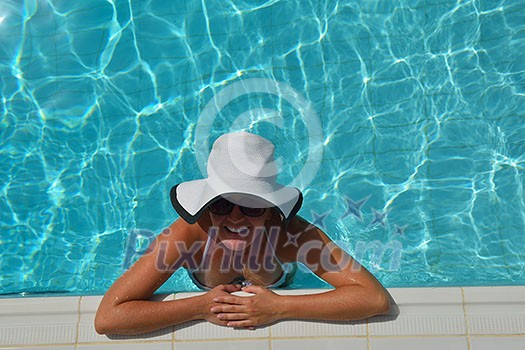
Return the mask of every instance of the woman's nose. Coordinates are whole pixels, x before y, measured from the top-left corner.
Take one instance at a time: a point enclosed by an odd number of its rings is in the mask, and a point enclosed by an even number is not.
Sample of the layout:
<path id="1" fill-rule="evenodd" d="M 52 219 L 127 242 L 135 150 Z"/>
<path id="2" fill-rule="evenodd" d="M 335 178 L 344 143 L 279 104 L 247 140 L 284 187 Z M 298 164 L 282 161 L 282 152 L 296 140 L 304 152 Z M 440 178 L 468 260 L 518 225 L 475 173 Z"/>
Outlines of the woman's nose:
<path id="1" fill-rule="evenodd" d="M 244 218 L 244 215 L 240 209 L 240 208 L 238 205 L 234 205 L 230 214 L 229 213 L 229 218 L 233 221 L 238 221 Z"/>

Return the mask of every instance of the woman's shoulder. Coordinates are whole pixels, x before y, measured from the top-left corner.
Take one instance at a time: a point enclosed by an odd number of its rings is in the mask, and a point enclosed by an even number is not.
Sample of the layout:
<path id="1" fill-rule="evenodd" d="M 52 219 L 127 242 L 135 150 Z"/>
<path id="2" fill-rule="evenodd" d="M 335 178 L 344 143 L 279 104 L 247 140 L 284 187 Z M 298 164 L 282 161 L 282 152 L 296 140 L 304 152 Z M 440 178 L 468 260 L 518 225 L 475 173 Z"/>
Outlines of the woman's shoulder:
<path id="1" fill-rule="evenodd" d="M 205 230 L 199 223 L 191 224 L 187 222 L 181 218 L 178 218 L 167 228 L 162 232 L 161 236 L 165 236 L 165 240 L 166 239 L 173 242 L 185 242 L 188 244 L 192 244 L 193 242 L 205 240 L 206 238 Z"/>
<path id="2" fill-rule="evenodd" d="M 322 229 L 311 223 L 307 220 L 299 216 L 295 216 L 290 222 L 287 227 L 287 237 L 297 240 L 298 246 L 309 242 L 314 241 L 326 242 L 330 240 L 326 233 Z"/>
<path id="3" fill-rule="evenodd" d="M 298 261 L 298 257 L 304 244 L 312 240 L 311 230 L 315 227 L 302 217 L 296 215 L 289 221 L 285 227 L 284 234 L 280 234 L 278 239 L 277 246 L 278 257 L 280 258 L 282 262 L 293 262 Z"/>
<path id="4" fill-rule="evenodd" d="M 290 221 L 286 227 L 287 232 L 291 234 L 301 234 L 306 232 L 316 227 L 308 221 L 298 215 L 295 215 Z"/>

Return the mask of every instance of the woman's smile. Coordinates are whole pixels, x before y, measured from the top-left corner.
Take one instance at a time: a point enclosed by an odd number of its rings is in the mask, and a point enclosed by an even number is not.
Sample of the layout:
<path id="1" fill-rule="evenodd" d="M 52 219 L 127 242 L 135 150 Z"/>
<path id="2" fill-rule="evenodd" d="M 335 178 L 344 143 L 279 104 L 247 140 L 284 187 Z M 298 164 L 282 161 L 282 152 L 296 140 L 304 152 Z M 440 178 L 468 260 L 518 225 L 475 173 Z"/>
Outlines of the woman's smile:
<path id="1" fill-rule="evenodd" d="M 231 233 L 236 234 L 243 236 L 244 236 L 248 233 L 249 229 L 249 227 L 247 226 L 242 226 L 237 228 L 232 226 L 226 225 L 225 224 L 224 228 Z"/>

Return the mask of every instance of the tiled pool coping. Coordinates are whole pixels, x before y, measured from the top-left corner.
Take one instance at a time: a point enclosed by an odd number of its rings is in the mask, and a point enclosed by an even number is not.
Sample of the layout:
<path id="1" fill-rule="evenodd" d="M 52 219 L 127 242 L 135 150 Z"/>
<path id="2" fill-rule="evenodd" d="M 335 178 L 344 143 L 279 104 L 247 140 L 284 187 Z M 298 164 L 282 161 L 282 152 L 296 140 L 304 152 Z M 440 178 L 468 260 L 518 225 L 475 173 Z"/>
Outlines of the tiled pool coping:
<path id="1" fill-rule="evenodd" d="M 235 330 L 202 322 L 186 324 L 143 336 L 101 336 L 95 333 L 93 323 L 95 312 L 101 296 L 0 299 L 0 349 L 150 349 L 161 350 L 200 349 L 204 346 L 212 346 L 216 349 L 299 349 L 304 350 L 321 348 L 366 350 L 401 349 L 484 349 L 525 350 L 525 286 L 512 287 L 397 288 L 389 289 L 399 310 L 387 316 L 375 317 L 359 322 L 316 322 L 289 320 L 255 330 Z M 323 290 L 276 291 L 285 294 L 317 293 Z M 194 293 L 178 293 L 173 295 L 161 296 L 166 299 L 188 297 Z"/>

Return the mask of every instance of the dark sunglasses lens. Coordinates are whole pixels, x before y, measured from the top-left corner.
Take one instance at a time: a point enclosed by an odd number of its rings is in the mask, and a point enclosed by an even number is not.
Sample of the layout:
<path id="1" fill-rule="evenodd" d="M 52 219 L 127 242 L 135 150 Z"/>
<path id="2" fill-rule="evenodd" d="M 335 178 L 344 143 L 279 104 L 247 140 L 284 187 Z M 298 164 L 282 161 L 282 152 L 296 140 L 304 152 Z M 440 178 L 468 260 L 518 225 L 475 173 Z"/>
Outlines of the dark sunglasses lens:
<path id="1" fill-rule="evenodd" d="M 227 215 L 232 211 L 235 204 L 231 202 L 224 198 L 222 198 L 212 203 L 208 207 L 211 213 L 218 215 Z M 247 216 L 253 217 L 257 217 L 263 215 L 266 209 L 267 208 L 261 207 L 239 206 L 242 213 Z"/>
<path id="2" fill-rule="evenodd" d="M 252 217 L 256 217 L 260 216 L 265 212 L 266 208 L 257 208 L 245 207 L 241 207 L 241 209 L 242 213 L 248 216 Z"/>
<path id="3" fill-rule="evenodd" d="M 209 205 L 209 209 L 213 214 L 220 215 L 225 215 L 229 213 L 232 209 L 234 204 L 225 199 L 221 199 Z"/>

